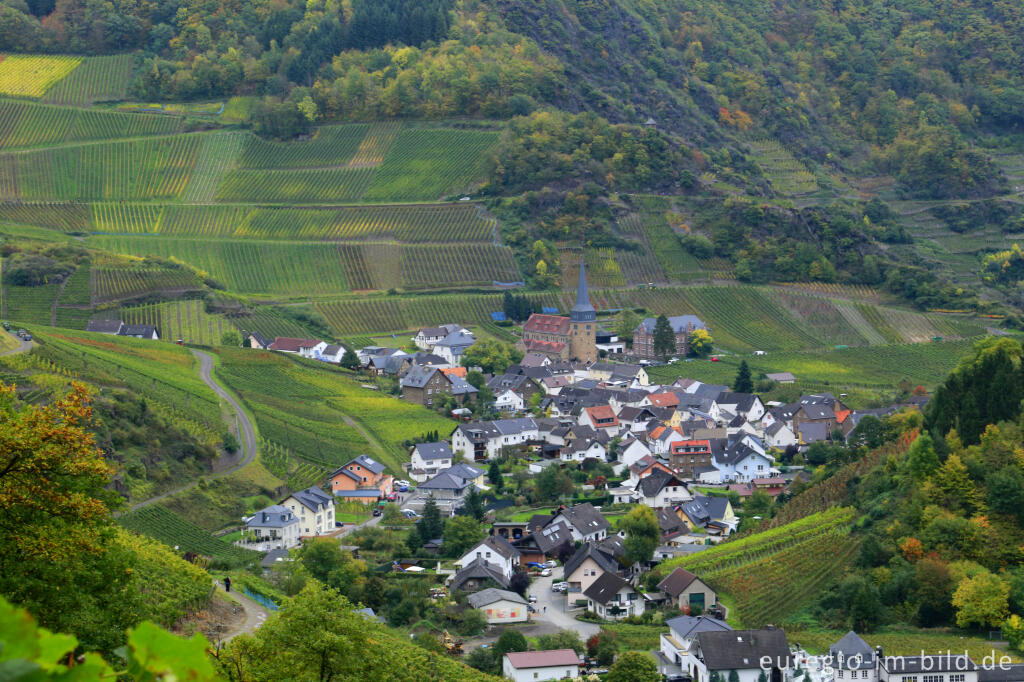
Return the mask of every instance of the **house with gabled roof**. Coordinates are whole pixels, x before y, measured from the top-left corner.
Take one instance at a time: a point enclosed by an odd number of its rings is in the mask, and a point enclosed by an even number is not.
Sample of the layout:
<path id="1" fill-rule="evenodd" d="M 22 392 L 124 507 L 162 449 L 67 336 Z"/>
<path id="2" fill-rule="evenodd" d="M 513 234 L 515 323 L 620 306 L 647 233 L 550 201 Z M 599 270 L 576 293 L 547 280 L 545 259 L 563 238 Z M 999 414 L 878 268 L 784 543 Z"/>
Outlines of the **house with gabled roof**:
<path id="1" fill-rule="evenodd" d="M 445 324 L 435 327 L 428 327 L 419 329 L 416 335 L 411 339 L 420 350 L 429 351 L 433 349 L 436 344 L 442 341 L 451 334 L 463 329 L 462 325 L 454 324 Z"/>
<path id="2" fill-rule="evenodd" d="M 765 414 L 766 408 L 758 395 L 750 393 L 722 392 L 715 400 L 721 410 L 725 410 L 735 415 L 741 415 L 746 421 L 757 422 Z"/>
<path id="3" fill-rule="evenodd" d="M 574 679 L 579 677 L 581 663 L 580 656 L 572 649 L 555 650 L 510 652 L 502 656 L 502 676 L 514 682 L 541 682 L 551 680 Z"/>
<path id="4" fill-rule="evenodd" d="M 522 553 L 521 562 L 528 563 L 532 561 L 541 563 L 566 552 L 566 550 L 572 547 L 573 539 L 572 528 L 563 519 L 540 526 L 534 526 L 533 530 L 514 543 Z"/>
<path id="5" fill-rule="evenodd" d="M 311 348 L 322 342 L 315 339 L 288 337 L 276 337 L 272 343 L 268 346 L 268 350 L 271 350 L 288 353 L 299 354 L 303 348 Z"/>
<path id="6" fill-rule="evenodd" d="M 670 603 L 688 614 L 698 614 L 712 610 L 717 604 L 717 594 L 711 587 L 697 576 L 681 567 L 678 567 L 658 584 L 658 589 L 668 597 Z"/>
<path id="7" fill-rule="evenodd" d="M 878 682 L 878 668 L 875 650 L 858 635 L 852 629 L 836 642 L 830 646 L 831 666 L 835 671 L 835 681 Z"/>
<path id="8" fill-rule="evenodd" d="M 294 493 L 282 500 L 279 505 L 287 508 L 299 518 L 300 524 L 300 535 L 305 536 L 316 536 L 333 532 L 335 525 L 335 508 L 333 496 L 314 486 Z"/>
<path id="9" fill-rule="evenodd" d="M 692 499 L 692 496 L 685 484 L 675 474 L 659 469 L 653 469 L 649 474 L 641 478 L 634 488 L 641 494 L 640 502 L 654 509 L 672 507 Z"/>
<path id="10" fill-rule="evenodd" d="M 123 324 L 117 333 L 118 336 L 130 337 L 134 338 L 154 340 L 159 340 L 160 336 L 157 327 L 152 325 L 138 324 L 134 325 L 130 324 Z"/>
<path id="11" fill-rule="evenodd" d="M 704 528 L 709 534 L 720 535 L 727 534 L 738 525 L 738 520 L 727 497 L 721 496 L 709 496 L 697 495 L 693 499 L 678 506 L 676 510 L 678 516 L 693 528 Z"/>
<path id="12" fill-rule="evenodd" d="M 494 588 L 487 588 L 478 592 L 468 595 L 467 600 L 471 607 L 483 611 L 489 624 L 524 622 L 528 621 L 528 602 L 520 595 L 511 591 Z"/>
<path id="13" fill-rule="evenodd" d="M 462 454 L 467 461 L 482 461 L 491 459 L 499 455 L 503 447 L 513 447 L 528 444 L 538 440 L 539 432 L 536 422 L 530 417 L 474 422 L 459 425 L 453 432 L 451 438 L 453 452 Z"/>
<path id="14" fill-rule="evenodd" d="M 450 586 L 452 590 L 478 591 L 484 587 L 491 581 L 501 589 L 507 589 L 509 585 L 509 580 L 498 565 L 489 563 L 481 558 L 475 558 L 455 573 L 450 579 Z"/>
<path id="15" fill-rule="evenodd" d="M 331 474 L 330 479 L 331 490 L 337 497 L 349 497 L 363 501 L 371 501 L 388 496 L 392 492 L 393 484 L 393 477 L 387 473 L 385 465 L 366 455 L 360 455 L 349 462 Z M 355 491 L 363 491 L 361 495 L 350 494 Z M 368 493 L 372 491 L 376 494 L 371 497 Z"/>
<path id="16" fill-rule="evenodd" d="M 300 520 L 290 509 L 282 505 L 272 505 L 257 512 L 245 522 L 245 530 L 252 535 L 255 542 L 259 544 L 258 551 L 268 551 L 272 549 L 288 549 L 298 545 L 300 540 Z M 251 544 L 242 544 L 251 549 L 258 549 Z"/>
<path id="17" fill-rule="evenodd" d="M 268 349 L 273 342 L 273 340 L 266 337 L 257 331 L 254 330 L 248 334 L 247 339 L 249 342 L 248 347 L 258 349 Z"/>
<path id="18" fill-rule="evenodd" d="M 670 392 L 651 393 L 641 401 L 640 405 L 644 407 L 655 407 L 676 409 L 680 403 L 678 396 L 674 393 Z"/>
<path id="19" fill-rule="evenodd" d="M 705 323 L 693 315 L 668 316 L 668 321 L 675 337 L 675 356 L 684 357 L 689 354 L 689 339 L 693 331 L 697 329 L 707 329 Z M 633 354 L 639 357 L 647 359 L 654 359 L 659 356 L 654 352 L 654 331 L 656 324 L 656 317 L 647 317 L 634 329 Z"/>
<path id="20" fill-rule="evenodd" d="M 569 507 L 561 506 L 553 516 L 551 523 L 562 521 L 568 524 L 572 531 L 574 541 L 598 541 L 604 539 L 607 535 L 607 530 L 612 526 L 608 521 L 589 501 Z"/>
<path id="21" fill-rule="evenodd" d="M 508 580 L 520 566 L 521 552 L 506 539 L 498 535 L 490 535 L 470 549 L 459 559 L 454 562 L 459 568 L 467 567 L 473 560 L 482 559 L 490 565 L 497 566 Z"/>
<path id="22" fill-rule="evenodd" d="M 478 390 L 456 374 L 447 373 L 437 366 L 425 365 L 416 365 L 411 367 L 400 380 L 401 396 L 404 400 L 430 407 L 443 395 L 449 395 L 455 398 L 461 404 L 474 399 Z"/>
<path id="23" fill-rule="evenodd" d="M 598 431 L 603 431 L 610 436 L 614 436 L 618 434 L 621 429 L 619 419 L 610 405 L 605 404 L 597 406 L 584 408 L 580 414 L 578 424 L 588 426 Z"/>
<path id="24" fill-rule="evenodd" d="M 613 573 L 608 572 L 601 575 L 586 588 L 583 593 L 587 600 L 587 610 L 602 618 L 615 620 L 633 616 L 642 615 L 645 610 L 646 602 L 644 595 L 624 579 Z"/>
<path id="25" fill-rule="evenodd" d="M 740 682 L 757 682 L 763 674 L 769 682 L 784 682 L 791 673 L 794 661 L 783 629 L 770 627 L 757 630 L 705 631 L 696 634 L 690 648 L 691 675 L 694 682 L 710 682 L 711 675 L 716 672 L 724 679 L 728 678 L 734 670 L 737 674 Z"/>
<path id="26" fill-rule="evenodd" d="M 559 458 L 563 461 L 582 461 L 589 458 L 600 459 L 598 460 L 605 461 L 607 452 L 605 446 L 596 439 L 586 438 L 576 439 L 561 447 L 559 451 Z"/>
<path id="27" fill-rule="evenodd" d="M 448 442 L 441 441 L 433 443 L 418 443 L 412 450 L 409 472 L 410 478 L 418 482 L 423 482 L 441 470 L 450 467 L 455 459 Z"/>
<path id="28" fill-rule="evenodd" d="M 733 630 L 726 622 L 706 615 L 693 616 L 689 615 L 683 615 L 665 621 L 665 625 L 669 627 L 668 633 L 662 633 L 660 637 L 660 648 L 658 653 L 659 671 L 663 674 L 688 674 L 693 665 L 690 660 L 690 648 L 697 633 L 709 631 L 729 631 Z"/>
<path id="29" fill-rule="evenodd" d="M 696 469 L 711 466 L 712 462 L 712 453 L 710 441 L 706 439 L 689 439 L 672 444 L 670 452 L 670 467 L 675 471 L 685 480 L 696 480 Z"/>
<path id="30" fill-rule="evenodd" d="M 86 331 L 90 332 L 114 335 L 118 335 L 125 325 L 123 321 L 119 319 L 113 319 L 111 320 L 103 319 L 91 320 L 87 323 Z"/>
<path id="31" fill-rule="evenodd" d="M 602 574 L 609 573 L 622 576 L 622 566 L 612 553 L 603 549 L 595 542 L 586 542 L 579 547 L 573 555 L 564 563 L 563 572 L 564 579 L 568 584 L 568 593 L 573 594 L 583 594 Z"/>
<path id="32" fill-rule="evenodd" d="M 474 334 L 468 330 L 464 329 L 460 329 L 451 333 L 433 346 L 432 352 L 437 355 L 443 358 L 452 365 L 456 365 L 461 364 L 461 359 L 464 352 L 476 342 Z"/>
<path id="33" fill-rule="evenodd" d="M 658 469 L 670 474 L 675 474 L 665 462 L 653 456 L 649 455 L 638 460 L 629 467 L 629 477 L 622 484 L 635 489 L 637 484 L 641 479 L 650 474 L 653 470 Z"/>

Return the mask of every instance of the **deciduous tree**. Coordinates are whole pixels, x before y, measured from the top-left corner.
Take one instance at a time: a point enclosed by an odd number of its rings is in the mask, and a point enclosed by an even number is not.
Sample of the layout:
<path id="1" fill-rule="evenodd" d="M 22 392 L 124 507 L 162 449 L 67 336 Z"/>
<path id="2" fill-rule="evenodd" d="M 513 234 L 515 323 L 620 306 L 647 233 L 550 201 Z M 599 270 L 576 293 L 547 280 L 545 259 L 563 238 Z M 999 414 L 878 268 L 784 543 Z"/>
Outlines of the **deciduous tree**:
<path id="1" fill-rule="evenodd" d="M 952 602 L 956 612 L 956 622 L 959 627 L 984 626 L 998 627 L 1004 622 L 1008 614 L 1009 585 L 998 576 L 986 571 L 960 582 L 953 596 Z"/>
<path id="2" fill-rule="evenodd" d="M 648 654 L 637 651 L 628 651 L 621 654 L 609 670 L 608 674 L 605 678 L 607 682 L 659 682 L 661 678 L 654 660 Z"/>

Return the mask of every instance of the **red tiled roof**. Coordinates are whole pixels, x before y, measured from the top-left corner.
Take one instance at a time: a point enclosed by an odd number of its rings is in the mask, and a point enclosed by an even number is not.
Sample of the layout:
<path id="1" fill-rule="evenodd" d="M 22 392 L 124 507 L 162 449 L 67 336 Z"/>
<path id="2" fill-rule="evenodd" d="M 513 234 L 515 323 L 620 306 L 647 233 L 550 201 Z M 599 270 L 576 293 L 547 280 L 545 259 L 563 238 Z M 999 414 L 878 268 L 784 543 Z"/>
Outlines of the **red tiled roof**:
<path id="1" fill-rule="evenodd" d="M 273 343 L 270 344 L 269 349 L 276 350 L 297 352 L 304 347 L 311 347 L 317 345 L 319 341 L 311 339 L 305 339 L 286 337 L 276 337 Z"/>
<path id="2" fill-rule="evenodd" d="M 662 393 L 650 394 L 647 398 L 653 406 L 660 407 L 674 407 L 679 405 L 679 397 L 673 393 L 667 392 Z"/>
<path id="3" fill-rule="evenodd" d="M 595 427 L 602 427 L 619 426 L 619 421 L 612 408 L 608 405 L 584 408 Z"/>
<path id="4" fill-rule="evenodd" d="M 555 315 L 535 314 L 534 312 L 523 326 L 523 332 L 569 334 L 570 318 Z"/>
<path id="5" fill-rule="evenodd" d="M 677 442 L 672 444 L 672 453 L 680 453 L 686 448 L 700 448 L 704 451 L 710 452 L 710 442 L 707 440 L 684 440 L 686 441 Z M 700 452 L 696 450 L 693 452 Z"/>
<path id="6" fill-rule="evenodd" d="M 560 353 L 566 346 L 566 344 L 561 342 L 551 342 L 532 339 L 525 339 L 524 344 L 527 350 L 532 352 L 553 353 Z"/>
<path id="7" fill-rule="evenodd" d="M 572 649 L 560 649 L 556 650 L 518 652 L 510 652 L 506 654 L 513 667 L 521 669 L 568 665 L 580 665 L 579 655 Z"/>
<path id="8" fill-rule="evenodd" d="M 443 374 L 448 375 L 452 375 L 457 376 L 464 379 L 467 375 L 467 368 L 463 367 L 454 367 L 452 368 L 443 368 L 440 370 Z"/>
<path id="9" fill-rule="evenodd" d="M 847 417 L 851 414 L 851 410 L 840 410 L 835 412 L 837 420 L 837 423 L 843 423 Z"/>

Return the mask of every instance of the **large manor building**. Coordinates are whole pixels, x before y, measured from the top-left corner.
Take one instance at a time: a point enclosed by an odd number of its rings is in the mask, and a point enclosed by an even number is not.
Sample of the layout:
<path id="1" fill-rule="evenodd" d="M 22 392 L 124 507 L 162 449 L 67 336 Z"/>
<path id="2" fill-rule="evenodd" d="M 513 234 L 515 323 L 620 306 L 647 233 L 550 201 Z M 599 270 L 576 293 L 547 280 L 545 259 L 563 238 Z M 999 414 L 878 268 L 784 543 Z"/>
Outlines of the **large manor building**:
<path id="1" fill-rule="evenodd" d="M 599 358 L 596 343 L 597 324 L 596 311 L 590 301 L 584 265 L 581 261 L 576 302 L 570 312 L 570 317 L 545 314 L 532 314 L 524 325 L 520 347 L 527 352 L 540 353 L 556 361 L 575 361 L 593 363 Z"/>

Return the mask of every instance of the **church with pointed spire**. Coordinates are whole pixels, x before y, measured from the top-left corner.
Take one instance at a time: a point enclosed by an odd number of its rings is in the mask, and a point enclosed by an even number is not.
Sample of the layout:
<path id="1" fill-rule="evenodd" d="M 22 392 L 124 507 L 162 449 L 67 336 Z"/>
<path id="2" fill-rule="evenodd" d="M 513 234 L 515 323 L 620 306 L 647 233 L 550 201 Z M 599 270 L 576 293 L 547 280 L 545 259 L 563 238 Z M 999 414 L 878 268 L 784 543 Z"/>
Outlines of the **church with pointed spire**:
<path id="1" fill-rule="evenodd" d="M 519 345 L 521 349 L 528 353 L 536 353 L 546 356 L 555 361 L 575 361 L 589 363 L 597 362 L 598 354 L 596 344 L 597 324 L 596 311 L 590 300 L 584 265 L 581 261 L 576 301 L 568 317 L 556 315 L 533 313 L 523 327 L 523 335 Z"/>

